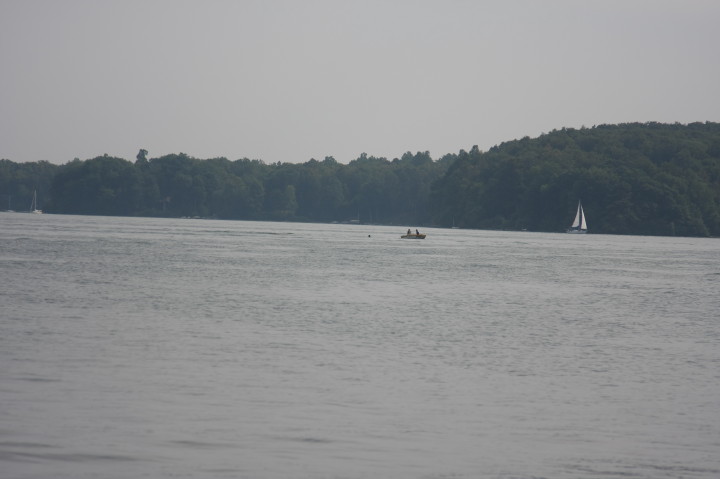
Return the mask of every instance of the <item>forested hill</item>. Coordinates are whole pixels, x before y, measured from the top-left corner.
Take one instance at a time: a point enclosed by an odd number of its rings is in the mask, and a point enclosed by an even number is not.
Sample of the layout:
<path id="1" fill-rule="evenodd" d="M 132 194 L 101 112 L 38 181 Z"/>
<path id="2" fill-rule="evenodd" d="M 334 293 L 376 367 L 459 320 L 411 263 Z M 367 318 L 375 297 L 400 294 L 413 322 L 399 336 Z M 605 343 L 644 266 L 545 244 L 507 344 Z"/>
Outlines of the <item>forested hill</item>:
<path id="1" fill-rule="evenodd" d="M 582 200 L 591 233 L 700 236 L 720 236 L 720 123 L 668 124 L 636 123 L 554 131 L 534 139 L 526 138 L 501 144 L 484 153 L 474 149 L 468 153 L 461 152 L 448 171 L 434 186 L 431 200 L 437 221 L 455 216 L 455 223 L 463 227 L 502 229 L 526 229 L 532 231 L 564 231 L 574 216 L 578 200 Z"/>
<path id="2" fill-rule="evenodd" d="M 197 159 L 180 153 L 150 159 L 142 149 L 134 161 L 107 156 L 55 165 L 46 162 L 20 163 L 0 159 L 0 200 L 16 211 L 28 210 L 34 189 L 38 191 L 40 207 L 48 213 L 185 217 L 323 222 L 346 221 L 413 226 L 434 226 L 541 231 L 564 231 L 572 220 L 578 200 L 582 200 L 591 233 L 703 236 L 720 236 L 720 123 L 666 124 L 637 124 L 605 125 L 589 128 L 556 130 L 534 139 L 526 138 L 501 144 L 484 153 L 476 148 L 446 155 L 435 162 L 427 152 L 409 153 L 392 160 L 364 155 L 344 166 L 330 157 L 318 162 L 266 164 L 259 160 Z"/>

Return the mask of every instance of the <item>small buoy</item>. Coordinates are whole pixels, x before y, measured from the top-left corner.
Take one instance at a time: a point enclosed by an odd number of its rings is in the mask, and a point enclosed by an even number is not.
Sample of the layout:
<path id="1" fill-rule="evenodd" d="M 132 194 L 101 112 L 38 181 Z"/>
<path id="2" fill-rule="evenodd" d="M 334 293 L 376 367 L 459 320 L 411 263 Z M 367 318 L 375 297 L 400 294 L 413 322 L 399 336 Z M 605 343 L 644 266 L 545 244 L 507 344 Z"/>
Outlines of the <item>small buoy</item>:
<path id="1" fill-rule="evenodd" d="M 368 235 L 369 239 L 371 236 L 372 235 Z"/>

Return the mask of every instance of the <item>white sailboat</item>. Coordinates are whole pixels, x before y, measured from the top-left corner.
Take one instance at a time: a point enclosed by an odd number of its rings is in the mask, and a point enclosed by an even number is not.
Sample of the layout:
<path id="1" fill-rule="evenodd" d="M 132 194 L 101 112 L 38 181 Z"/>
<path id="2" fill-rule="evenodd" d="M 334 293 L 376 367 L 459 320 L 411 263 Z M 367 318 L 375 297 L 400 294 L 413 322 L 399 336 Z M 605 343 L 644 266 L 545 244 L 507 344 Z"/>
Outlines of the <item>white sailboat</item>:
<path id="1" fill-rule="evenodd" d="M 578 234 L 582 234 L 587 233 L 587 227 L 586 218 L 580 201 L 579 201 L 576 215 L 574 220 L 571 226 L 567 231 L 567 233 Z"/>
<path id="2" fill-rule="evenodd" d="M 43 214 L 42 210 L 38 209 L 37 206 L 37 200 L 36 189 L 33 194 L 33 197 L 32 202 L 30 208 L 30 212 L 36 214 Z"/>

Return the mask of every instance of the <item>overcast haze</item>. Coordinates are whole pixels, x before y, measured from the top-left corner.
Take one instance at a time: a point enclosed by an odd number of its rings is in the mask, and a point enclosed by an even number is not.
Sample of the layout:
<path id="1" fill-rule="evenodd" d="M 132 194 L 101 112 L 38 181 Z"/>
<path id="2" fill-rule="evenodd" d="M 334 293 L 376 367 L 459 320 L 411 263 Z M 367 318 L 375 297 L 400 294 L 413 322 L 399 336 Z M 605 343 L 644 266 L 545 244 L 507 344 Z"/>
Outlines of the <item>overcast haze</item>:
<path id="1" fill-rule="evenodd" d="M 408 151 L 429 151 L 434 159 L 477 145 L 484 151 L 501 142 L 563 128 L 638 121 L 681 122 L 720 121 L 720 2 L 714 0 L 524 1 L 315 0 L 295 1 L 186 1 L 170 0 L 76 1 L 0 0 L 0 157 L 18 162 L 46 160 L 58 164 L 107 154 L 133 160 L 141 147 L 152 157 L 181 152 L 198 158 L 261 159 L 266 162 L 300 162 L 332 156 L 344 164 L 364 153 L 393 159 Z"/>

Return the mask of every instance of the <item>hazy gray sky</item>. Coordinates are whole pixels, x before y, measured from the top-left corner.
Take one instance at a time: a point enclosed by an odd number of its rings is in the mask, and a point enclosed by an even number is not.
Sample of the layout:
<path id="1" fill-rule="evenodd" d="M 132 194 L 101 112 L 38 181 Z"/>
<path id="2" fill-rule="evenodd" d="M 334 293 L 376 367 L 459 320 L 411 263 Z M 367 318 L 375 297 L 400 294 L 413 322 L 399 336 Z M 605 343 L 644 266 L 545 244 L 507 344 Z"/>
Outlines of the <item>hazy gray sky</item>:
<path id="1" fill-rule="evenodd" d="M 232 160 L 244 157 L 272 162 L 300 162 L 332 156 L 344 164 L 364 153 L 391 159 L 409 151 L 429 151 L 434 159 L 476 145 L 485 150 L 501 142 L 562 128 L 637 121 L 681 122 L 720 121 L 720 0 L 497 0 L 347 0 L 194 0 L 0 0 L 0 157 L 19 162 L 44 160 L 59 163 L 107 154 L 133 160 L 141 147 L 152 157 L 181 152 L 200 158 L 224 156 Z"/>

